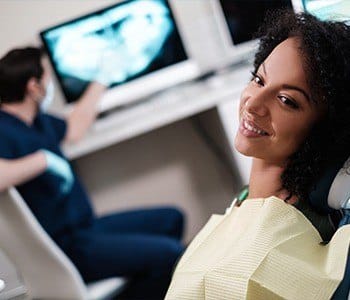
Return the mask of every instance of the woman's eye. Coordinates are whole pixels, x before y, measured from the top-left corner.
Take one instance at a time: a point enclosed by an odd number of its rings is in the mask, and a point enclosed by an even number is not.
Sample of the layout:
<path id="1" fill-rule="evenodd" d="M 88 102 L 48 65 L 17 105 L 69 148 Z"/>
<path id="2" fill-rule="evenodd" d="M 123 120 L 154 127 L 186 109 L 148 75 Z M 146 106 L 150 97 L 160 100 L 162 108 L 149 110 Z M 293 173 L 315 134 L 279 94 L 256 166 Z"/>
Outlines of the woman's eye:
<path id="1" fill-rule="evenodd" d="M 251 72 L 252 75 L 251 80 L 252 81 L 257 84 L 263 86 L 263 81 L 255 72 Z"/>
<path id="2" fill-rule="evenodd" d="M 296 102 L 292 100 L 287 97 L 284 96 L 280 96 L 278 97 L 282 103 L 286 105 L 292 107 L 290 108 L 296 109 L 300 107 L 295 103 Z"/>

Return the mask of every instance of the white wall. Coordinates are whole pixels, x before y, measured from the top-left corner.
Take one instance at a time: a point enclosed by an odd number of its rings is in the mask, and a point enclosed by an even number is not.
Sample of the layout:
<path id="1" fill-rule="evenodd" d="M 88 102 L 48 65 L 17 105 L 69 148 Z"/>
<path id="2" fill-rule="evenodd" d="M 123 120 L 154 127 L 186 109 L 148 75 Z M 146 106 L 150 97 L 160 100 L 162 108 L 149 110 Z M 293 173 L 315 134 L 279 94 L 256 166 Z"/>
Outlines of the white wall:
<path id="1" fill-rule="evenodd" d="M 0 0 L 0 25 L 2 29 L 2 40 L 0 44 L 0 57 L 11 48 L 30 43 L 39 43 L 38 33 L 42 30 L 50 26 L 99 8 L 115 3 L 116 2 L 112 0 L 30 0 Z"/>
<path id="2" fill-rule="evenodd" d="M 190 119 L 186 119 L 116 145 L 78 159 L 75 165 L 94 200 L 96 211 L 101 214 L 116 210 L 143 207 L 149 207 L 163 205 L 175 205 L 184 210 L 187 216 L 186 233 L 185 239 L 188 241 L 194 236 L 207 220 L 212 213 L 222 213 L 232 200 L 234 191 L 238 189 L 228 167 L 218 159 L 196 131 Z"/>

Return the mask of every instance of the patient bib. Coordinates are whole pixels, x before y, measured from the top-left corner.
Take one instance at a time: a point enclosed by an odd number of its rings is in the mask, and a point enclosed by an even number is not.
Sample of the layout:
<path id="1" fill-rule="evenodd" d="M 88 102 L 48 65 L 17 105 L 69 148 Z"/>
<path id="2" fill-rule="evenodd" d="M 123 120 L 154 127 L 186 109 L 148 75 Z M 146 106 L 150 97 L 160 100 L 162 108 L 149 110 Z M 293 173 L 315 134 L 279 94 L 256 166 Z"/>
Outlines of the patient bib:
<path id="1" fill-rule="evenodd" d="M 216 300 L 233 299 L 298 299 L 330 299 L 344 275 L 350 239 L 350 225 L 344 226 L 339 229 L 327 245 L 320 244 L 322 240 L 318 232 L 304 215 L 293 206 L 276 197 L 270 197 L 265 199 L 246 199 L 240 207 L 233 207 L 227 211 L 225 215 L 213 215 L 205 226 L 194 239 L 181 259 L 177 267 L 165 299 L 193 300 L 208 299 Z"/>

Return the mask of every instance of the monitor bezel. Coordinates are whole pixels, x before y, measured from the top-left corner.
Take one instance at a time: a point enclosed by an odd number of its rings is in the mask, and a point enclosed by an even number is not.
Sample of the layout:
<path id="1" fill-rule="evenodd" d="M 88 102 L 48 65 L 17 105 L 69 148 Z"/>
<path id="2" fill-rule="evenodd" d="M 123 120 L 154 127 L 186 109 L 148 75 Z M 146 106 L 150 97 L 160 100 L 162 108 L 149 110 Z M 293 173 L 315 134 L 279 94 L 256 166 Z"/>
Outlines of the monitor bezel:
<path id="1" fill-rule="evenodd" d="M 219 35 L 222 41 L 225 53 L 225 57 L 221 58 L 220 68 L 230 66 L 243 61 L 246 61 L 250 63 L 253 59 L 254 55 L 258 49 L 259 43 L 259 38 L 237 44 L 234 44 L 230 32 L 220 0 L 209 0 L 219 32 Z M 290 1 L 294 10 L 293 0 L 290 0 Z"/>
<path id="2" fill-rule="evenodd" d="M 259 40 L 255 39 L 248 41 L 235 45 L 232 39 L 226 19 L 224 13 L 223 9 L 219 0 L 209 0 L 210 5 L 214 15 L 214 18 L 218 27 L 219 34 L 224 50 L 225 56 L 221 60 L 219 64 L 220 67 L 224 67 L 242 61 L 251 59 L 258 46 Z"/>
<path id="3" fill-rule="evenodd" d="M 306 11 L 305 10 L 303 0 L 293 0 L 290 2 L 292 2 L 293 10 L 297 13 Z"/>

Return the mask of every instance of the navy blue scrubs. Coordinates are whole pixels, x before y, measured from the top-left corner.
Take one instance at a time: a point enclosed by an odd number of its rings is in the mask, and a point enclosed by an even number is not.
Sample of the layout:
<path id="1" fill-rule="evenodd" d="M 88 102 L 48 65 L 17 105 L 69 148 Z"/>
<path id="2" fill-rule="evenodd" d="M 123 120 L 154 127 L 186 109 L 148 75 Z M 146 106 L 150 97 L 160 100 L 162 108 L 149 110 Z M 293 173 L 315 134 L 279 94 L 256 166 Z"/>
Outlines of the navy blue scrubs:
<path id="1" fill-rule="evenodd" d="M 112 276 L 126 276 L 140 278 L 135 284 L 134 288 L 127 291 L 126 297 L 135 298 L 141 295 L 146 299 L 160 299 L 164 296 L 173 266 L 183 251 L 183 247 L 180 242 L 183 228 L 183 214 L 174 208 L 162 208 L 115 213 L 101 218 L 96 218 L 91 207 L 89 198 L 75 173 L 72 191 L 65 196 L 60 193 L 60 178 L 48 172 L 45 172 L 39 176 L 16 187 L 42 226 L 70 258 L 77 267 L 86 281 L 97 280 Z M 10 159 L 19 158 L 44 148 L 64 158 L 59 146 L 65 136 L 66 128 L 66 123 L 62 120 L 47 114 L 38 113 L 31 127 L 13 115 L 0 110 L 0 157 Z"/>

